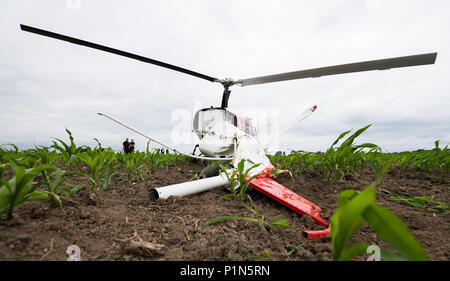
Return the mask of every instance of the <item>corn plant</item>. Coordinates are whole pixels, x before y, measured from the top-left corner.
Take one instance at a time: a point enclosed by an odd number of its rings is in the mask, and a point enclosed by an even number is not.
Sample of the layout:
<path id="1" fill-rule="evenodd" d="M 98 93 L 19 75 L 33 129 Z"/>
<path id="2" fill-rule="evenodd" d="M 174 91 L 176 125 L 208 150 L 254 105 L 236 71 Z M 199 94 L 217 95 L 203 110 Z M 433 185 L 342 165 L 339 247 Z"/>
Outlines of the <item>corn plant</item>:
<path id="1" fill-rule="evenodd" d="M 359 152 L 364 149 L 368 149 L 371 151 L 380 151 L 381 149 L 377 145 L 370 143 L 366 143 L 359 145 L 353 145 L 354 140 L 372 125 L 368 125 L 358 130 L 343 141 L 339 147 L 335 148 L 334 146 L 348 134 L 353 130 L 351 130 L 341 133 L 339 136 L 321 157 L 321 159 L 316 163 L 322 165 L 323 177 L 328 173 L 327 182 L 333 177 L 334 181 L 336 181 L 347 173 L 352 173 L 355 171 L 355 167 L 363 161 Z"/>
<path id="2" fill-rule="evenodd" d="M 234 169 L 230 174 L 227 169 L 222 166 L 223 165 L 218 164 L 221 171 L 226 175 L 229 185 L 230 193 L 221 197 L 219 200 L 220 201 L 227 197 L 234 196 L 238 194 L 241 202 L 243 201 L 244 195 L 248 188 L 250 181 L 255 178 L 263 174 L 256 174 L 252 176 L 247 180 L 248 175 L 252 170 L 260 165 L 259 163 L 252 166 L 246 170 L 244 170 L 245 166 L 245 161 L 243 158 L 238 164 L 236 169 Z M 237 177 L 237 181 L 235 180 Z M 239 188 L 239 190 L 236 189 Z"/>
<path id="3" fill-rule="evenodd" d="M 279 227 L 285 227 L 289 225 L 286 219 L 282 219 L 283 215 L 278 216 L 274 220 L 270 221 L 266 221 L 264 217 L 258 211 L 250 196 L 247 195 L 253 207 L 252 209 L 246 205 L 242 205 L 252 212 L 255 216 L 255 218 L 236 216 L 222 216 L 211 219 L 206 222 L 199 227 L 201 228 L 217 223 L 229 220 L 238 220 L 249 221 L 257 223 L 261 228 L 266 227 L 276 229 Z"/>
<path id="4" fill-rule="evenodd" d="M 86 164 L 87 167 L 90 174 L 85 173 L 80 171 L 79 174 L 84 176 L 88 178 L 91 182 L 93 188 L 96 188 L 106 172 L 107 172 L 107 169 L 103 169 L 105 161 L 105 158 L 109 155 L 106 153 L 96 153 L 98 154 L 92 153 L 81 153 L 77 156 L 82 162 Z"/>
<path id="5" fill-rule="evenodd" d="M 250 256 L 245 258 L 245 261 L 250 261 L 259 260 L 270 261 L 271 259 L 271 253 L 266 249 L 264 250 L 265 254 L 264 256 Z"/>
<path id="6" fill-rule="evenodd" d="M 437 167 L 438 169 L 441 173 L 441 181 L 444 182 L 446 178 L 450 171 L 450 150 L 447 145 L 442 150 L 439 146 L 439 140 L 438 140 L 436 141 L 435 142 L 435 147 L 433 150 L 435 161 L 434 165 L 431 165 Z"/>
<path id="7" fill-rule="evenodd" d="M 0 164 L 0 179 L 3 179 L 3 175 L 5 170 L 10 167 L 11 164 L 9 163 L 3 163 L 5 164 Z"/>
<path id="8" fill-rule="evenodd" d="M 65 186 L 61 187 L 61 190 L 63 193 L 64 198 L 68 198 L 72 196 L 80 190 L 84 188 L 88 188 L 88 186 L 83 183 L 77 184 L 79 185 L 74 185 L 67 183 L 65 183 Z"/>
<path id="9" fill-rule="evenodd" d="M 31 155 L 29 156 L 36 155 L 40 164 L 52 164 L 56 161 L 57 157 L 57 152 L 55 151 L 50 151 L 50 147 L 38 146 L 34 145 L 35 148 L 28 151 L 28 155 L 29 153 Z"/>
<path id="10" fill-rule="evenodd" d="M 20 166 L 12 165 L 12 171 L 15 176 L 8 181 L 1 179 L 0 181 L 2 185 L 0 188 L 0 216 L 5 216 L 8 220 L 12 218 L 14 208 L 27 201 L 47 199 L 49 195 L 47 192 L 37 191 L 35 190 L 37 186 L 33 184 L 33 180 L 45 170 L 53 169 L 56 167 L 49 165 L 42 165 L 34 168 L 26 169 Z"/>
<path id="11" fill-rule="evenodd" d="M 338 208 L 334 215 L 330 218 L 331 232 L 331 238 L 334 260 L 349 260 L 358 255 L 365 254 L 369 245 L 365 243 L 361 243 L 346 247 L 351 236 L 354 233 L 366 222 L 371 226 L 378 236 L 398 252 L 398 255 L 384 249 L 381 250 L 381 258 L 385 260 L 429 260 L 429 258 L 415 238 L 411 234 L 403 222 L 389 210 L 375 204 L 375 182 L 366 188 L 361 192 L 353 190 L 346 190 L 339 194 L 338 201 Z"/>
<path id="12" fill-rule="evenodd" d="M 247 197 L 251 203 L 252 207 L 251 207 L 244 203 L 244 195 L 248 188 L 248 186 L 251 180 L 259 176 L 267 174 L 267 173 L 256 174 L 250 177 L 248 176 L 251 170 L 259 166 L 260 164 L 255 164 L 246 170 L 245 170 L 245 161 L 243 158 L 238 164 L 237 169 L 233 170 L 231 174 L 224 168 L 220 165 L 219 167 L 227 177 L 230 189 L 230 194 L 225 195 L 218 199 L 219 202 L 225 198 L 233 196 L 234 197 L 239 194 L 239 199 L 241 206 L 242 206 L 254 214 L 255 218 L 236 216 L 222 216 L 206 221 L 201 227 L 208 226 L 215 223 L 222 222 L 228 220 L 240 220 L 256 222 L 261 227 L 267 227 L 275 229 L 282 226 L 289 226 L 289 225 L 286 219 L 283 219 L 283 215 L 277 216 L 274 220 L 270 221 L 266 221 L 262 215 L 258 211 L 256 206 L 248 193 Z M 235 190 L 237 189 L 235 178 L 238 177 L 239 190 Z M 274 174 L 279 173 L 279 169 L 272 173 Z"/>
<path id="13" fill-rule="evenodd" d="M 86 150 L 86 146 L 83 146 L 77 147 L 74 141 L 74 139 L 71 132 L 66 128 L 65 130 L 69 136 L 70 144 L 65 143 L 65 142 L 60 139 L 55 138 L 56 141 L 53 141 L 53 145 L 51 147 L 60 152 L 63 156 L 65 161 L 69 166 L 70 169 L 72 169 L 74 163 L 78 164 L 77 163 L 77 154 L 81 152 L 82 150 Z"/>
<path id="14" fill-rule="evenodd" d="M 2 149 L 1 154 L 2 154 L 0 159 L 2 159 L 2 162 L 8 162 L 13 163 L 16 165 L 21 166 L 27 168 L 31 168 L 37 165 L 39 158 L 35 155 L 27 151 L 26 153 L 21 152 L 17 146 L 13 144 L 5 144 L 14 148 L 14 150 L 6 150 Z"/>
<path id="15" fill-rule="evenodd" d="M 64 213 L 65 213 L 62 205 L 62 202 L 58 193 L 65 181 L 66 180 L 62 178 L 62 172 L 60 168 L 56 168 L 56 172 L 54 174 L 55 177 L 53 181 L 51 181 L 46 170 L 42 170 L 42 175 L 48 187 L 47 193 L 50 200 L 51 204 L 52 207 L 56 207 L 58 204 L 63 212 Z"/>
<path id="16" fill-rule="evenodd" d="M 126 161 L 126 163 L 128 168 L 127 177 L 128 182 L 131 182 L 133 173 L 138 173 L 138 171 L 136 163 L 134 159 L 132 158 L 131 158 Z"/>
<path id="17" fill-rule="evenodd" d="M 379 184 L 381 180 L 381 179 L 387 171 L 391 168 L 393 164 L 393 160 L 388 160 L 381 157 L 380 156 L 378 152 L 373 152 L 371 153 L 367 153 L 367 155 L 363 156 L 363 158 L 375 174 L 377 178 L 377 184 Z"/>
<path id="18" fill-rule="evenodd" d="M 428 196 L 424 196 L 416 197 L 409 194 L 405 193 L 403 197 L 391 191 L 384 189 L 380 190 L 385 193 L 389 194 L 392 196 L 388 199 L 391 200 L 399 201 L 401 202 L 409 205 L 413 207 L 423 209 L 427 209 L 444 213 L 448 212 L 450 209 L 450 205 L 445 203 L 429 199 Z"/>

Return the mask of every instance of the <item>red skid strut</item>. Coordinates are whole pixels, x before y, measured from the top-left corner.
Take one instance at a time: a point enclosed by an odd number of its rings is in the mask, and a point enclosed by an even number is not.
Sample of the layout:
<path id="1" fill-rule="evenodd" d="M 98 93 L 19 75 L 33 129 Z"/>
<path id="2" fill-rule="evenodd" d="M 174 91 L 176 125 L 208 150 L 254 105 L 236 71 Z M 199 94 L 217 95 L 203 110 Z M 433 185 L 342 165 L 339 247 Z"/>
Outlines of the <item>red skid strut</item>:
<path id="1" fill-rule="evenodd" d="M 264 174 L 254 179 L 248 184 L 253 188 L 300 214 L 309 216 L 318 224 L 328 228 L 327 229 L 318 231 L 303 231 L 302 236 L 308 240 L 321 239 L 329 237 L 330 233 L 329 225 L 326 219 L 322 218 L 320 215 L 321 208 L 284 186 L 275 181 L 271 177 L 272 175 Z M 266 173 L 273 169 L 268 168 L 261 173 Z"/>

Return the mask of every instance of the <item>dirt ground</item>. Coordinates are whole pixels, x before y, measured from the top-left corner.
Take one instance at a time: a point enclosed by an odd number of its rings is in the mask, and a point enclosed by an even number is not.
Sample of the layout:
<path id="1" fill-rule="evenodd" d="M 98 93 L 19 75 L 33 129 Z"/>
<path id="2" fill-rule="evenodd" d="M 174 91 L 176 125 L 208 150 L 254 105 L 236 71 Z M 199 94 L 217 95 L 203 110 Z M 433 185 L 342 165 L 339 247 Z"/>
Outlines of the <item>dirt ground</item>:
<path id="1" fill-rule="evenodd" d="M 176 167 L 158 168 L 152 177 L 143 182 L 110 185 L 108 191 L 79 192 L 64 202 L 65 216 L 59 208 L 51 208 L 48 201 L 38 201 L 26 203 L 18 207 L 12 220 L 0 219 L 0 260 L 67 260 L 69 255 L 66 251 L 70 245 L 79 245 L 81 260 L 215 260 L 228 261 L 252 259 L 263 260 L 268 250 L 271 260 L 290 261 L 294 260 L 321 261 L 331 260 L 331 246 L 330 239 L 307 241 L 301 237 L 301 230 L 322 229 L 308 217 L 299 215 L 256 191 L 249 192 L 260 213 L 269 221 L 283 213 L 291 226 L 272 230 L 261 229 L 255 222 L 229 221 L 212 225 L 198 230 L 198 226 L 210 219 L 224 215 L 253 217 L 251 213 L 240 205 L 238 198 L 228 198 L 220 202 L 216 201 L 227 192 L 222 187 L 199 194 L 150 202 L 148 192 L 150 188 L 188 181 L 203 168 L 202 164 L 184 163 Z M 389 194 L 378 192 L 377 203 L 389 209 L 402 219 L 433 260 L 449 260 L 450 243 L 449 238 L 450 215 L 432 211 L 414 208 L 396 201 L 388 200 Z M 376 177 L 368 170 L 364 170 L 354 177 L 349 177 L 335 184 L 322 182 L 319 174 L 312 172 L 292 178 L 286 174 L 279 175 L 277 181 L 318 205 L 322 208 L 322 216 L 328 219 L 336 211 L 338 194 L 345 189 L 362 189 Z M 430 195 L 433 200 L 449 203 L 449 183 L 441 184 L 439 173 L 430 172 L 425 177 L 413 176 L 411 172 L 390 171 L 383 179 L 380 187 L 397 192 L 407 192 L 416 196 Z M 351 239 L 350 243 L 364 242 L 386 247 L 366 223 Z M 365 260 L 369 256 L 360 256 L 355 260 Z"/>

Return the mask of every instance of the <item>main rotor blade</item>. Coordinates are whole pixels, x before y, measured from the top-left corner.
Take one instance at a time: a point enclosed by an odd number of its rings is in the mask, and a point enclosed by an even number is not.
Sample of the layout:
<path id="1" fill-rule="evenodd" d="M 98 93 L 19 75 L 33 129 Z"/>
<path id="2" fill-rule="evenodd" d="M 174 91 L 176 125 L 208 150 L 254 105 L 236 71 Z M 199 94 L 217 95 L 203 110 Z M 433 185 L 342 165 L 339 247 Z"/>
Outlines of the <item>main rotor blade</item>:
<path id="1" fill-rule="evenodd" d="M 203 79 L 213 82 L 219 79 L 212 77 L 180 67 L 138 55 L 123 51 L 105 46 L 90 42 L 67 36 L 52 32 L 21 24 L 20 26 L 23 31 L 25 31 L 60 40 L 92 48 L 111 53 L 122 56 L 163 67 L 194 76 Z"/>
<path id="2" fill-rule="evenodd" d="M 285 73 L 251 78 L 239 80 L 236 82 L 242 86 L 245 86 L 268 83 L 289 80 L 308 78 L 312 78 L 330 75 L 376 70 L 385 70 L 393 68 L 416 66 L 421 65 L 434 64 L 438 53 L 427 53 L 429 54 L 424 54 L 400 57 L 377 60 L 354 63 L 318 68 Z"/>

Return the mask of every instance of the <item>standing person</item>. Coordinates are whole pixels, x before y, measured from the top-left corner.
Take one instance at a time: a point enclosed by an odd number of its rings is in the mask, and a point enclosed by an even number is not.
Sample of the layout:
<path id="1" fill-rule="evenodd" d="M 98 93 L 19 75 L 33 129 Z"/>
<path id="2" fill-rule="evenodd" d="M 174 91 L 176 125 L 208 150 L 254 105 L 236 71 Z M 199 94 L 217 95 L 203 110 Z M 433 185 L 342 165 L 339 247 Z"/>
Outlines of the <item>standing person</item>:
<path id="1" fill-rule="evenodd" d="M 125 154 L 129 153 L 130 151 L 130 141 L 129 143 L 128 138 L 126 138 L 126 139 L 123 143 L 123 149 Z"/>
<path id="2" fill-rule="evenodd" d="M 129 149 L 130 153 L 133 153 L 135 148 L 135 144 L 134 139 L 131 139 L 130 146 L 130 151 Z"/>

